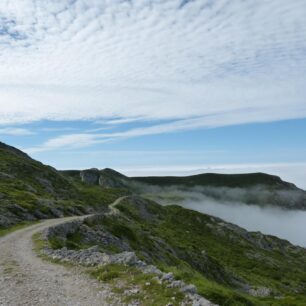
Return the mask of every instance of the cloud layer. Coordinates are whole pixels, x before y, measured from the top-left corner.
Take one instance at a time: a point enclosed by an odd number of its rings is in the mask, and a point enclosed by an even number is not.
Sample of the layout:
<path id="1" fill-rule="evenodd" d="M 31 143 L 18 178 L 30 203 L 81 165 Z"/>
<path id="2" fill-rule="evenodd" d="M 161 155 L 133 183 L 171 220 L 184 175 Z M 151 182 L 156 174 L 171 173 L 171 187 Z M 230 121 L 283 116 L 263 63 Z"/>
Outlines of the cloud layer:
<path id="1" fill-rule="evenodd" d="M 116 123 L 138 120 L 174 120 L 174 122 L 151 127 L 144 130 L 134 130 L 112 135 L 96 134 L 66 135 L 47 143 L 43 146 L 60 147 L 62 143 L 73 142 L 77 138 L 89 143 L 111 138 L 126 137 L 216 126 L 306 117 L 306 90 L 305 86 L 306 58 L 306 8 L 304 0 L 289 1 L 285 0 L 254 1 L 232 0 L 213 1 L 209 0 L 180 1 L 176 0 L 159 1 L 155 0 L 104 0 L 19 0 L 13 1 L 1 0 L 0 8 L 0 124 L 11 124 L 44 120 L 81 120 L 114 119 Z"/>

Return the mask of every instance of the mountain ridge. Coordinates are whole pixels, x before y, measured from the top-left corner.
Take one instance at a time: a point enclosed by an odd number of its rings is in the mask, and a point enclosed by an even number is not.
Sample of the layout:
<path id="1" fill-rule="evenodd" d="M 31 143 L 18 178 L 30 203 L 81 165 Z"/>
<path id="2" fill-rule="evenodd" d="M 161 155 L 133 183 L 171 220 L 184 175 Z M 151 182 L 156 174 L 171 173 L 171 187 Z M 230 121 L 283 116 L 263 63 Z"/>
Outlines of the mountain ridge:
<path id="1" fill-rule="evenodd" d="M 261 172 L 250 172 L 252 173 L 238 174 L 230 174 L 208 173 L 203 173 L 195 175 L 183 176 L 158 176 L 136 177 L 132 178 L 137 181 L 144 182 L 154 185 L 180 185 L 180 184 L 188 186 L 189 185 L 207 185 L 217 187 L 217 186 L 234 187 L 251 186 L 257 184 L 265 184 L 270 185 L 274 187 L 278 187 L 297 188 L 294 184 L 284 181 L 278 176 L 268 174 Z"/>
<path id="2" fill-rule="evenodd" d="M 191 194 L 196 193 L 219 201 L 241 203 L 265 206 L 273 206 L 285 209 L 299 209 L 306 210 L 306 192 L 289 182 L 283 181 L 280 177 L 264 173 L 232 174 L 224 174 L 206 173 L 189 176 L 167 176 L 129 177 L 122 174 L 114 170 L 107 168 L 100 170 L 95 168 L 78 171 L 62 171 L 62 174 L 73 177 L 76 181 L 81 180 L 86 183 L 96 185 L 105 188 L 126 188 L 137 194 L 144 194 L 149 197 L 158 202 L 173 204 L 185 193 Z"/>

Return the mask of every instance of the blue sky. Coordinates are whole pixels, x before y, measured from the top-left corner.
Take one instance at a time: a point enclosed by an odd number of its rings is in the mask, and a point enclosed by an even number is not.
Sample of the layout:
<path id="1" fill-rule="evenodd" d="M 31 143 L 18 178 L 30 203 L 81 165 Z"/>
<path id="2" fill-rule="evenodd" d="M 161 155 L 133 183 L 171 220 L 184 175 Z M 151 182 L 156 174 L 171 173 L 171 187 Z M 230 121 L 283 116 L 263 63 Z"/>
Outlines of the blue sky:
<path id="1" fill-rule="evenodd" d="M 203 171 L 237 172 L 264 171 L 277 174 L 306 188 L 306 142 L 305 138 L 306 98 L 305 76 L 306 72 L 306 6 L 304 0 L 289 1 L 285 0 L 254 1 L 248 0 L 195 0 L 191 1 L 171 0 L 114 0 L 110 1 L 92 0 L 18 0 L 14 1 L 4 0 L 0 2 L 0 139 L 25 150 L 35 158 L 59 168 L 113 167 L 129 174 L 179 174 Z"/>
<path id="2" fill-rule="evenodd" d="M 306 128 L 306 119 L 298 119 L 256 124 L 247 124 L 205 129 L 123 138 L 76 148 L 67 147 L 59 149 L 29 152 L 34 158 L 62 169 L 75 169 L 95 167 L 101 168 L 111 167 L 132 175 L 145 175 L 149 174 L 158 175 L 172 174 L 177 175 L 205 172 L 218 172 L 233 173 L 263 171 L 279 175 L 294 182 L 300 186 L 305 188 L 306 152 L 305 132 Z M 19 128 L 32 132 L 27 135 L 2 135 L 1 140 L 28 151 L 30 147 L 34 148 L 49 138 L 53 139 L 65 134 L 84 132 L 100 129 L 109 133 L 116 133 L 122 130 L 132 130 L 144 126 L 148 127 L 149 123 L 129 123 L 116 126 L 88 121 L 62 122 L 43 121 L 20 126 Z"/>

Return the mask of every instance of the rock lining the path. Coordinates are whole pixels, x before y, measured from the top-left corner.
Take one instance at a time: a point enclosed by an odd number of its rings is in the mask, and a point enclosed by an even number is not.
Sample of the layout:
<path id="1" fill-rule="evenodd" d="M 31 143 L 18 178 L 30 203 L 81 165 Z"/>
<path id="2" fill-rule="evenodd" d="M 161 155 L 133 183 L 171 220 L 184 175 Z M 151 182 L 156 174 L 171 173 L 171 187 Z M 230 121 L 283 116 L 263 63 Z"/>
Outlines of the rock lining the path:
<path id="1" fill-rule="evenodd" d="M 89 248 L 80 250 L 72 250 L 65 247 L 58 249 L 53 249 L 50 247 L 46 247 L 41 250 L 42 254 L 53 260 L 90 267 L 107 265 L 112 264 L 119 264 L 129 266 L 133 266 L 139 269 L 142 273 L 149 274 L 156 274 L 155 278 L 160 284 L 164 284 L 169 288 L 177 288 L 186 295 L 186 300 L 193 306 L 211 306 L 215 305 L 198 294 L 195 286 L 175 279 L 172 273 L 167 273 L 163 272 L 154 265 L 150 265 L 141 260 L 140 261 L 135 253 L 127 251 L 115 254 L 107 254 L 100 251 L 98 246 L 94 246 Z M 67 234 L 71 234 L 74 232 L 83 224 L 84 219 L 65 223 L 45 229 L 43 236 L 45 240 L 55 236 L 60 237 L 60 239 Z M 191 305 L 182 303 L 182 305 Z"/>

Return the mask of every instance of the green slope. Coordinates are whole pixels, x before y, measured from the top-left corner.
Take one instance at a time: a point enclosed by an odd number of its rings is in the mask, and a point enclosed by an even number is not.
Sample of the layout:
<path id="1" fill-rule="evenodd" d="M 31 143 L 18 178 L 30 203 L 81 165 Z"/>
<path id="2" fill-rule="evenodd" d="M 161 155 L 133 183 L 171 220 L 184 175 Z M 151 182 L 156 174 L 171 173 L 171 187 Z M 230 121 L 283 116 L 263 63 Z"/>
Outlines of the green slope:
<path id="1" fill-rule="evenodd" d="M 110 189 L 104 190 L 100 187 L 96 186 L 90 186 L 81 182 L 77 182 L 63 175 L 53 168 L 34 160 L 20 150 L 9 146 L 0 142 L 0 228 L 5 228 L 14 225 L 23 221 L 33 221 L 38 219 L 63 216 L 66 215 L 78 215 L 106 209 L 107 205 L 126 192 L 119 190 L 114 190 Z"/>
<path id="2" fill-rule="evenodd" d="M 129 197 L 117 206 L 121 215 L 105 216 L 95 220 L 85 221 L 87 226 L 83 226 L 76 232 L 66 237 L 65 245 L 69 248 L 86 248 L 91 245 L 99 245 L 104 252 L 115 253 L 127 250 L 134 250 L 141 259 L 149 263 L 153 263 L 165 271 L 173 271 L 177 278 L 196 285 L 202 295 L 221 305 L 306 305 L 306 250 L 292 245 L 287 241 L 256 232 L 250 232 L 220 219 L 176 206 L 161 206 L 153 202 L 137 197 Z M 252 289 L 255 294 L 260 287 L 270 293 L 264 297 L 256 297 L 250 294 Z M 118 243 L 116 237 L 120 239 L 122 243 Z M 116 241 L 115 246 L 109 241 Z"/>

